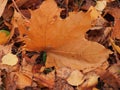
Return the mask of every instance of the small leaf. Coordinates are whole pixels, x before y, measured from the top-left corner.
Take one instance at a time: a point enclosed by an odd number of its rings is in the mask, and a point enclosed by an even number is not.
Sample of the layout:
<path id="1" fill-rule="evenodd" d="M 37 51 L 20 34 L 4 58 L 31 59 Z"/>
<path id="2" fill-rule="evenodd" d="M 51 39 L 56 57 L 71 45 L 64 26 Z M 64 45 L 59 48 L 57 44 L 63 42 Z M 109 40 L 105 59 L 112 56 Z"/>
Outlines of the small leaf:
<path id="1" fill-rule="evenodd" d="M 31 79 L 22 73 L 18 72 L 17 71 L 15 75 L 17 76 L 16 84 L 18 89 L 22 89 L 26 87 L 27 86 L 31 86 L 32 82 L 32 79 Z"/>
<path id="2" fill-rule="evenodd" d="M 113 42 L 115 41 L 111 38 L 110 37 L 110 41 L 111 43 L 113 48 L 120 54 L 120 47 Z"/>
<path id="3" fill-rule="evenodd" d="M 0 33 L 5 33 L 7 36 L 11 33 L 9 31 L 5 30 L 0 30 Z"/>
<path id="4" fill-rule="evenodd" d="M 45 52 L 43 52 L 42 60 L 44 64 L 46 61 L 47 53 Z"/>
<path id="5" fill-rule="evenodd" d="M 9 37 L 10 32 L 5 30 L 0 30 L 0 44 L 5 44 L 7 41 Z"/>
<path id="6" fill-rule="evenodd" d="M 12 66 L 17 64 L 18 60 L 17 56 L 10 53 L 6 54 L 5 56 L 3 56 L 2 60 L 2 64 L 12 65 L 10 66 Z"/>
<path id="7" fill-rule="evenodd" d="M 72 72 L 68 78 L 67 81 L 70 85 L 77 86 L 83 83 L 84 79 L 83 80 L 83 75 L 80 71 L 76 70 Z"/>
<path id="8" fill-rule="evenodd" d="M 6 5 L 8 1 L 9 0 L 0 0 L 0 17 L 1 17 L 4 11 Z"/>

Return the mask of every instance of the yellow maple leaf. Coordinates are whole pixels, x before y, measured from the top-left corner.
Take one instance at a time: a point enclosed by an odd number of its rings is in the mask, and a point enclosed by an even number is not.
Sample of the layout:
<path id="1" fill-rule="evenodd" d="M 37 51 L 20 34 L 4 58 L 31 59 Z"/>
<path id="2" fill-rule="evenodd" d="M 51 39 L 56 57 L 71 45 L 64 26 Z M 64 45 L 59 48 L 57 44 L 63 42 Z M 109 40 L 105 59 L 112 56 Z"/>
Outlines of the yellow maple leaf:
<path id="1" fill-rule="evenodd" d="M 109 55 L 110 51 L 105 48 L 101 45 L 96 42 L 93 42 L 86 40 L 84 36 L 87 31 L 91 28 L 91 24 L 99 15 L 99 14 L 92 6 L 89 11 L 85 13 L 81 11 L 82 12 L 73 12 L 69 13 L 69 17 L 68 17 L 65 19 L 61 19 L 60 17 L 60 13 L 61 9 L 57 7 L 57 6 L 54 0 L 47 0 L 43 2 L 39 9 L 32 11 L 31 12 L 31 17 L 29 25 L 26 28 L 25 23 L 24 21 L 19 18 L 18 20 L 17 18 L 17 22 L 20 33 L 22 39 L 25 43 L 25 48 L 26 50 L 45 51 L 47 52 L 47 58 L 46 65 L 47 67 L 51 66 L 55 66 L 57 68 L 65 66 L 73 69 L 77 69 L 87 71 L 92 70 L 99 66 L 104 62 L 106 61 Z"/>

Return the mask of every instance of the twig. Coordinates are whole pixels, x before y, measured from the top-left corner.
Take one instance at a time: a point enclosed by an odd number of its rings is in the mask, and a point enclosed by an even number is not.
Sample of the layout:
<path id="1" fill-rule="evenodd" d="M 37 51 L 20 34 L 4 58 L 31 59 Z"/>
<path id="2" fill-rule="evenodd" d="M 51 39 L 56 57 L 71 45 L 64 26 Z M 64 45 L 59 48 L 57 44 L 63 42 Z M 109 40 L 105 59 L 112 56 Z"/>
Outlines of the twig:
<path id="1" fill-rule="evenodd" d="M 17 11 L 21 14 L 23 18 L 27 20 L 27 18 L 22 14 L 15 1 L 13 0 L 12 1 Z"/>

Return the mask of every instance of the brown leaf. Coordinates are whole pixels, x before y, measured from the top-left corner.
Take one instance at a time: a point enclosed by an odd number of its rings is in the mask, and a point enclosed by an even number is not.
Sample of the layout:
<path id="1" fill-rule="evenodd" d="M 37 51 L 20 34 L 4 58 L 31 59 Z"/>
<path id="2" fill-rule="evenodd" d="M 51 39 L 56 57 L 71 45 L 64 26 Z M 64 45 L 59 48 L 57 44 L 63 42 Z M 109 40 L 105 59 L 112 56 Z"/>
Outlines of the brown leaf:
<path id="1" fill-rule="evenodd" d="M 68 77 L 72 71 L 71 69 L 66 67 L 62 67 L 62 68 L 56 70 L 56 76 L 62 78 L 60 79 L 64 79 L 68 78 Z"/>
<path id="2" fill-rule="evenodd" d="M 116 19 L 115 22 L 114 29 L 112 35 L 113 38 L 117 38 L 120 39 L 120 30 L 119 32 L 120 28 L 120 20 L 118 19 Z"/>
<path id="3" fill-rule="evenodd" d="M 8 0 L 0 0 L 0 10 L 1 8 L 0 13 L 0 18 L 2 15 L 4 10 Z"/>
<path id="4" fill-rule="evenodd" d="M 114 90 L 118 90 L 119 87 L 120 89 L 120 84 L 119 80 L 120 82 L 119 78 L 117 78 L 113 75 L 115 74 L 110 73 L 112 72 L 106 71 L 104 72 L 100 75 L 100 76 L 103 81 L 107 84 L 114 88 Z"/>
<path id="5" fill-rule="evenodd" d="M 61 77 L 56 77 L 55 82 L 54 88 L 51 90 L 74 90 L 74 88 L 66 82 L 66 80 L 59 78 Z"/>
<path id="6" fill-rule="evenodd" d="M 95 42 L 93 42 L 86 40 L 84 36 L 87 30 L 88 31 L 90 27 L 91 29 L 91 23 L 99 16 L 100 16 L 96 10 L 92 7 L 90 9 L 87 13 L 82 12 L 73 12 L 69 13 L 69 17 L 65 19 L 64 20 L 59 17 L 61 9 L 59 9 L 54 1 L 55 0 L 47 0 L 43 2 L 43 3 L 40 7 L 40 8 L 34 11 L 31 11 L 31 17 L 29 25 L 26 28 L 26 22 L 24 22 L 21 18 L 17 19 L 17 22 L 20 33 L 20 36 L 26 35 L 25 37 L 21 37 L 24 42 L 26 43 L 25 48 L 26 50 L 45 51 L 47 52 L 47 59 L 46 66 L 49 67 L 54 66 L 57 68 L 65 66 L 65 67 L 69 67 L 73 69 L 77 69 L 81 70 L 86 69 L 86 71 L 92 70 L 100 65 L 107 60 L 110 51 L 106 49 L 101 45 Z"/>
<path id="7" fill-rule="evenodd" d="M 12 44 L 10 45 L 3 45 L 5 46 L 1 45 L 0 46 L 0 52 L 2 52 L 4 54 L 9 54 L 7 53 L 11 52 L 11 50 Z"/>
<path id="8" fill-rule="evenodd" d="M 51 73 L 44 75 L 46 74 L 37 74 L 39 73 L 34 74 L 34 76 L 33 80 L 37 82 L 39 85 L 40 87 L 42 85 L 46 87 L 53 88 L 55 79 L 55 72 L 53 71 L 54 72 L 49 72 Z"/>
<path id="9" fill-rule="evenodd" d="M 108 13 L 112 15 L 114 17 L 115 21 L 114 22 L 114 26 L 113 30 L 112 35 L 113 38 L 117 38 L 120 39 L 120 31 L 119 33 L 120 26 L 119 28 L 120 24 L 120 18 L 119 20 L 120 16 L 120 8 L 119 8 L 115 7 L 117 8 L 112 8 L 108 9 Z"/>
<path id="10" fill-rule="evenodd" d="M 84 76 L 84 83 L 80 86 L 78 86 L 85 89 L 86 87 L 86 90 L 89 88 L 94 87 L 98 84 L 98 81 L 99 75 L 98 75 L 94 72 L 90 72 L 85 75 Z"/>
<path id="11" fill-rule="evenodd" d="M 16 86 L 17 88 L 15 80 L 16 78 L 14 73 L 7 73 L 5 80 L 5 89 L 8 90 L 16 90 Z"/>
<path id="12" fill-rule="evenodd" d="M 32 84 L 32 79 L 31 79 L 22 73 L 21 72 L 17 72 L 15 73 L 16 77 L 16 84 L 18 89 L 22 89 L 28 86 L 31 86 Z"/>

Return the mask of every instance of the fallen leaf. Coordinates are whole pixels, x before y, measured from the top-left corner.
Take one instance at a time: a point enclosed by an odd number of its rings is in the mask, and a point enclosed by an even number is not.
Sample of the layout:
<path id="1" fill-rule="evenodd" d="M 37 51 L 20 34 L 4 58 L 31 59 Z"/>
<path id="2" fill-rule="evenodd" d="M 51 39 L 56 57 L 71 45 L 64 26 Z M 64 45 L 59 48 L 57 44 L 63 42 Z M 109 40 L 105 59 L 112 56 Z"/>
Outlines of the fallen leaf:
<path id="1" fill-rule="evenodd" d="M 77 86 L 83 83 L 84 79 L 83 78 L 84 75 L 79 71 L 78 70 L 74 70 L 67 79 L 67 81 L 70 85 Z"/>
<path id="2" fill-rule="evenodd" d="M 0 44 L 5 44 L 7 41 L 9 37 L 9 32 L 5 30 L 0 30 Z"/>
<path id="3" fill-rule="evenodd" d="M 17 56 L 10 53 L 7 54 L 2 57 L 2 64 L 4 64 L 11 65 L 12 66 L 17 64 L 18 60 Z"/>
<path id="4" fill-rule="evenodd" d="M 120 89 L 120 81 L 119 83 L 120 80 L 118 76 L 117 78 L 113 75 L 115 74 L 110 73 L 112 72 L 106 71 L 104 72 L 100 75 L 100 76 L 103 81 L 107 84 L 111 86 L 113 89 L 114 90 L 118 90 L 119 87 Z"/>
<path id="5" fill-rule="evenodd" d="M 8 0 L 0 0 L 0 10 L 1 8 L 0 13 L 0 18 L 2 15 L 4 10 Z"/>
<path id="6" fill-rule="evenodd" d="M 120 26 L 119 28 L 120 22 L 120 18 L 119 20 L 120 16 L 120 8 L 116 7 L 117 8 L 111 8 L 113 7 L 109 8 L 107 8 L 109 9 L 105 11 L 107 12 L 111 15 L 113 16 L 114 20 L 114 24 L 113 31 L 111 36 L 113 37 L 111 38 L 115 38 L 120 39 L 120 31 L 119 33 Z"/>
<path id="7" fill-rule="evenodd" d="M 107 4 L 107 1 L 105 0 L 101 0 L 96 2 L 97 3 L 95 7 L 98 11 L 102 12 L 105 8 Z"/>
<path id="8" fill-rule="evenodd" d="M 115 22 L 114 29 L 112 33 L 112 37 L 115 38 L 120 39 L 120 31 L 119 33 L 120 27 L 120 20 L 118 19 L 116 19 Z M 120 18 L 120 17 L 119 16 L 119 18 Z"/>
<path id="9" fill-rule="evenodd" d="M 88 71 L 92 70 L 100 65 L 107 60 L 107 59 L 109 55 L 110 51 L 105 48 L 101 45 L 95 42 L 92 42 L 85 39 L 85 33 L 91 28 L 91 24 L 100 14 L 92 7 L 89 9 L 87 13 L 81 12 L 83 11 L 77 12 L 73 12 L 69 13 L 69 17 L 68 17 L 65 19 L 61 19 L 60 17 L 60 13 L 61 9 L 57 7 L 56 2 L 55 4 L 54 0 L 47 0 L 43 2 L 39 9 L 32 11 L 31 12 L 31 17 L 30 22 L 27 26 L 26 23 L 23 19 L 20 18 L 13 21 L 17 21 L 18 26 L 21 38 L 22 41 L 23 39 L 25 43 L 25 47 L 23 47 L 27 50 L 36 51 L 44 51 L 48 54 L 47 55 L 46 67 L 50 67 L 55 66 L 56 68 L 63 67 L 69 67 L 73 69 L 77 69 L 81 70 Z"/>
<path id="10" fill-rule="evenodd" d="M 94 72 L 89 72 L 85 74 L 84 77 L 84 81 L 81 86 L 80 84 L 78 87 L 80 90 L 92 90 L 98 83 L 98 81 L 99 75 L 98 75 Z"/>
<path id="11" fill-rule="evenodd" d="M 69 76 L 72 71 L 71 69 L 66 67 L 62 67 L 62 68 L 56 70 L 56 76 L 62 78 L 60 79 L 65 79 L 69 77 Z"/>
<path id="12" fill-rule="evenodd" d="M 115 44 L 114 40 L 111 38 L 110 37 L 110 41 L 113 48 L 120 54 L 120 47 L 119 46 Z"/>
<path id="13" fill-rule="evenodd" d="M 91 73 L 93 74 L 87 73 L 89 74 L 85 76 L 85 78 L 86 80 L 82 86 L 85 87 L 90 88 L 88 87 L 92 87 L 96 85 L 97 85 L 98 81 L 99 75 L 98 75 L 94 73 L 95 74 Z"/>
<path id="14" fill-rule="evenodd" d="M 1 77 L 0 78 L 0 86 L 3 84 L 2 79 Z M 1 76 L 1 70 L 0 71 L 0 76 Z"/>
<path id="15" fill-rule="evenodd" d="M 16 77 L 16 84 L 18 89 L 22 89 L 28 86 L 31 86 L 32 84 L 32 79 L 31 79 L 22 73 L 21 72 L 17 72 L 15 73 Z"/>
<path id="16" fill-rule="evenodd" d="M 94 87 L 92 90 L 100 90 L 98 89 Z"/>
<path id="17" fill-rule="evenodd" d="M 53 89 L 51 90 L 74 90 L 74 88 L 70 85 L 67 83 L 67 81 L 59 77 L 56 77 L 55 80 L 55 84 Z"/>
<path id="18" fill-rule="evenodd" d="M 54 71 L 50 72 L 51 73 L 44 75 L 46 74 L 40 74 L 38 73 L 34 74 L 33 79 L 34 81 L 38 83 L 39 86 L 43 85 L 43 86 L 51 88 L 53 88 L 55 83 L 54 84 L 55 78 L 55 71 Z"/>
<path id="19" fill-rule="evenodd" d="M 12 44 L 8 45 L 0 45 L 0 52 L 3 52 L 1 53 L 6 54 L 10 52 L 12 47 Z"/>
<path id="20" fill-rule="evenodd" d="M 5 89 L 8 90 L 16 90 L 16 85 L 15 78 L 16 78 L 14 73 L 11 73 L 4 71 L 4 74 L 3 72 L 5 79 L 4 77 L 4 81 L 3 86 L 5 83 Z"/>

